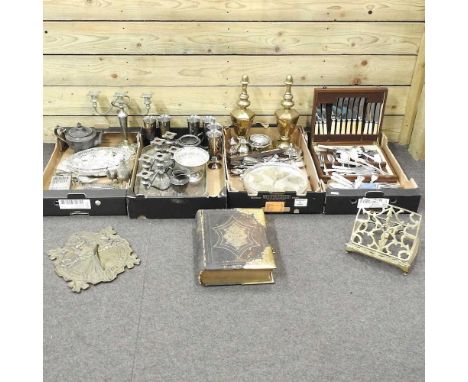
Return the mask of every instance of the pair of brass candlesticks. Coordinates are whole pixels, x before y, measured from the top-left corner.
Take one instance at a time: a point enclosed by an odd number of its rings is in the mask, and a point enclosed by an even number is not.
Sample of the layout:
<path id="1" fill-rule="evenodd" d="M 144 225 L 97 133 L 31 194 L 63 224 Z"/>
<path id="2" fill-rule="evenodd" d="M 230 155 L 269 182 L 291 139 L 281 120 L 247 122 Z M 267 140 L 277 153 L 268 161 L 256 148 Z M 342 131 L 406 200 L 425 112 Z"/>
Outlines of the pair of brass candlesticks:
<path id="1" fill-rule="evenodd" d="M 285 79 L 286 90 L 281 102 L 282 108 L 276 111 L 275 115 L 280 136 L 280 141 L 277 147 L 285 149 L 289 147 L 291 137 L 296 128 L 297 122 L 299 118 L 299 113 L 293 107 L 294 105 L 293 96 L 291 92 L 291 87 L 293 83 L 293 77 L 289 75 Z M 242 87 L 237 104 L 238 107 L 231 112 L 231 118 L 234 130 L 240 141 L 246 141 L 251 126 L 252 126 L 255 114 L 249 107 L 250 105 L 249 96 L 247 92 L 247 87 L 249 83 L 249 79 L 247 75 L 243 75 L 241 82 Z"/>

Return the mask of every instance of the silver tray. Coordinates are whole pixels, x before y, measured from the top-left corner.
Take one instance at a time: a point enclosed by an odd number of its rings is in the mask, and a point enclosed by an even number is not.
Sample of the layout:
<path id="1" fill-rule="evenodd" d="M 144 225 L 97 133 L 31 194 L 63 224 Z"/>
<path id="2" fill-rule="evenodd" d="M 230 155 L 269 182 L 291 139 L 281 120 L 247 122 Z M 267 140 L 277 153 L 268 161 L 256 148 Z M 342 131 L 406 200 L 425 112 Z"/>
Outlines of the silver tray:
<path id="1" fill-rule="evenodd" d="M 244 186 L 248 194 L 258 194 L 258 192 L 295 192 L 298 194 L 305 194 L 309 185 L 307 176 L 299 169 L 295 166 L 288 164 L 275 162 L 256 165 L 245 172 L 242 176 Z"/>
<path id="2" fill-rule="evenodd" d="M 101 177 L 106 176 L 108 170 L 116 170 L 122 160 L 129 161 L 135 153 L 135 146 L 121 146 L 119 147 L 97 147 L 81 151 L 74 154 L 60 163 L 56 170 L 59 172 L 65 172 L 77 174 L 81 176 L 88 176 Z"/>

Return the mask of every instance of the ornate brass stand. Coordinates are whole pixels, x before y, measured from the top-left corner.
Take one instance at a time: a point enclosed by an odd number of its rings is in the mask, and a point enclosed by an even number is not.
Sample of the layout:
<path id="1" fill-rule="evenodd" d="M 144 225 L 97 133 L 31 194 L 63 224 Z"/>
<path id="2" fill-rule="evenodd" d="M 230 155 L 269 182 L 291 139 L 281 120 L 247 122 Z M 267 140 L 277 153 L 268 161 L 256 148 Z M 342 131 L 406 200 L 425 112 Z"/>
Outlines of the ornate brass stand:
<path id="1" fill-rule="evenodd" d="M 346 246 L 346 251 L 359 253 L 382 261 L 400 268 L 403 272 L 407 273 L 418 253 L 420 239 L 419 235 L 420 231 L 421 215 L 414 212 L 390 205 L 386 207 L 378 210 L 362 208 L 359 209 L 353 228 L 350 240 Z"/>
<path id="2" fill-rule="evenodd" d="M 246 138 L 254 119 L 255 113 L 247 107 L 250 106 L 249 96 L 247 92 L 247 87 L 249 83 L 249 79 L 247 75 L 243 75 L 241 83 L 242 85 L 242 89 L 237 103 L 238 107 L 232 111 L 230 115 L 234 128 L 234 130 L 237 136 L 240 137 Z"/>
<path id="3" fill-rule="evenodd" d="M 278 145 L 279 148 L 285 149 L 289 147 L 290 136 L 292 135 L 296 128 L 297 123 L 299 118 L 299 114 L 296 110 L 292 108 L 294 105 L 293 96 L 291 92 L 291 87 L 293 83 L 293 79 L 291 75 L 288 75 L 285 80 L 286 90 L 282 100 L 280 104 L 284 107 L 276 111 L 275 114 L 280 135 L 280 142 Z"/>
<path id="4" fill-rule="evenodd" d="M 112 227 L 107 227 L 96 233 L 88 232 L 78 232 L 70 237 L 64 247 L 53 249 L 48 252 L 48 256 L 54 262 L 56 274 L 68 281 L 68 285 L 74 293 L 89 288 L 89 284 L 97 284 L 101 282 L 108 282 L 113 280 L 121 273 L 125 271 L 125 267 L 129 268 L 133 268 L 135 264 L 139 264 L 140 260 L 132 253 L 133 251 L 127 240 L 120 237 Z"/>

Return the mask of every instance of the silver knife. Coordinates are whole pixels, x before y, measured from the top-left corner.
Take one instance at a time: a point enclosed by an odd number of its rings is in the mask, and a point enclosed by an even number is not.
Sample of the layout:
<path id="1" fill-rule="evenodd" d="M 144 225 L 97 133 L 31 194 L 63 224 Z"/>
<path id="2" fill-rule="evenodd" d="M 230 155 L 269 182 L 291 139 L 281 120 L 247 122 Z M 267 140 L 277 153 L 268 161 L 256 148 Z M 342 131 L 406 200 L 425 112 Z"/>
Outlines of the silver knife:
<path id="1" fill-rule="evenodd" d="M 368 103 L 367 105 L 365 119 L 364 125 L 364 129 L 363 134 L 366 135 L 368 134 L 369 130 L 370 121 L 371 109 L 373 104 L 372 103 Z"/>
<path id="2" fill-rule="evenodd" d="M 373 133 L 374 135 L 378 134 L 379 130 L 380 122 L 381 104 L 382 105 L 381 103 L 377 103 L 376 106 L 376 110 L 374 113 L 374 129 Z"/>
<path id="3" fill-rule="evenodd" d="M 322 118 L 323 131 L 322 134 L 328 134 L 327 123 L 327 119 L 326 104 L 321 104 Z"/>
<path id="4" fill-rule="evenodd" d="M 352 125 L 351 132 L 354 136 L 357 132 L 357 123 L 359 111 L 359 107 L 362 99 L 360 98 L 356 98 L 353 109 L 352 120 Z"/>
<path id="5" fill-rule="evenodd" d="M 340 134 L 341 124 L 342 112 L 343 102 L 344 102 L 343 98 L 339 98 L 338 100 L 337 113 L 337 117 L 335 129 L 336 129 L 335 132 L 336 134 Z"/>
<path id="6" fill-rule="evenodd" d="M 348 107 L 347 119 L 346 126 L 346 134 L 350 134 L 351 132 L 352 117 L 354 105 L 356 99 L 354 98 L 350 98 L 350 101 Z"/>
<path id="7" fill-rule="evenodd" d="M 318 135 L 319 134 L 319 130 L 320 118 L 321 118 L 318 112 L 318 107 L 317 105 L 316 112 L 315 129 L 315 135 Z"/>
<path id="8" fill-rule="evenodd" d="M 331 118 L 331 125 L 330 134 L 335 134 L 336 118 L 337 109 L 338 105 L 338 99 L 335 104 L 332 105 Z"/>
<path id="9" fill-rule="evenodd" d="M 346 117 L 348 109 L 349 98 L 345 98 L 343 103 L 342 110 L 342 119 L 340 131 L 340 134 L 345 134 L 346 132 Z"/>
<path id="10" fill-rule="evenodd" d="M 364 112 L 365 98 L 363 97 L 360 102 L 358 114 L 358 135 L 361 135 L 363 131 L 363 122 Z"/>

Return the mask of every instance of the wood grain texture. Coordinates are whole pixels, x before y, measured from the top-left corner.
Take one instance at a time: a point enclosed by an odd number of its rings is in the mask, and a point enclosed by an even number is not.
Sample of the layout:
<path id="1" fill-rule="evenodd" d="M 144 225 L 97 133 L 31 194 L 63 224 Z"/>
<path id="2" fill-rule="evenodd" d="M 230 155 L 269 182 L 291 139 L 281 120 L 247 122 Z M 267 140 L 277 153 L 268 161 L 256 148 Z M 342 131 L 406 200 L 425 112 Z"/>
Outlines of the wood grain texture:
<path id="1" fill-rule="evenodd" d="M 425 88 L 423 87 L 419 101 L 418 106 L 418 111 L 416 116 L 409 146 L 409 151 L 413 158 L 417 160 L 425 159 Z"/>
<path id="2" fill-rule="evenodd" d="M 44 53 L 49 54 L 225 54 L 367 54 L 417 54 L 420 40 L 425 26 L 421 23 L 365 23 L 299 22 L 289 23 L 279 22 L 275 23 L 269 22 L 260 23 L 246 22 L 239 23 L 223 22 L 99 22 L 44 22 Z"/>
<path id="3" fill-rule="evenodd" d="M 405 112 L 405 116 L 401 130 L 399 139 L 399 143 L 404 144 L 409 144 L 418 108 L 419 99 L 425 82 L 425 36 L 423 34 L 417 59 L 414 69 L 410 90 L 407 101 L 407 104 Z"/>
<path id="4" fill-rule="evenodd" d="M 54 142 L 53 129 L 58 125 L 66 127 L 75 125 L 78 121 L 87 126 L 94 126 L 99 125 L 99 127 L 114 126 L 119 126 L 117 118 L 114 116 L 109 117 L 95 116 L 43 116 L 44 142 Z M 403 116 L 386 116 L 384 122 L 384 131 L 390 141 L 394 142 L 398 140 L 400 130 L 403 118 Z M 186 127 L 186 116 L 174 116 L 172 122 L 172 126 L 177 127 Z M 139 127 L 141 123 L 141 116 L 131 116 L 129 119 L 129 127 Z M 263 122 L 274 123 L 276 119 L 272 116 L 256 116 L 254 122 Z M 230 124 L 230 119 L 228 115 L 216 116 L 218 121 L 226 125 Z M 301 116 L 298 124 L 305 125 L 310 122 L 310 116 Z"/>
<path id="5" fill-rule="evenodd" d="M 157 89 L 150 87 L 130 87 L 126 88 L 112 87 L 100 88 L 101 92 L 98 98 L 100 110 L 107 110 L 114 93 L 118 91 L 127 91 L 130 98 L 130 114 L 144 114 L 146 110 L 141 97 L 142 93 L 153 93 L 151 113 L 167 113 L 172 115 L 193 114 L 205 115 L 209 114 L 226 115 L 234 108 L 240 92 L 240 87 L 169 87 Z M 87 87 L 45 86 L 43 96 L 43 109 L 45 115 L 88 115 L 93 112 L 88 94 L 94 87 Z M 272 87 L 250 87 L 249 91 L 251 107 L 257 114 L 272 115 L 280 106 L 280 102 L 285 91 L 284 86 L 276 86 Z M 386 114 L 404 114 L 409 87 L 389 87 L 386 109 Z M 314 86 L 294 86 L 292 90 L 296 108 L 300 114 L 310 114 L 313 103 Z"/>
<path id="6" fill-rule="evenodd" d="M 71 56 L 44 56 L 44 85 L 80 85 L 111 86 L 196 86 L 235 85 L 239 83 L 242 75 L 248 73 L 252 85 L 281 85 L 287 74 L 294 73 L 295 84 L 306 85 L 326 84 L 333 85 L 410 85 L 416 56 L 371 55 L 341 56 L 337 55 L 297 56 L 280 56 L 273 58 L 266 56 Z"/>
<path id="7" fill-rule="evenodd" d="M 325 0 L 218 0 L 132 0 L 44 0 L 44 20 L 169 20 L 173 21 L 186 20 L 231 20 L 254 21 L 335 21 L 360 21 L 420 21 L 424 20 L 424 0 L 391 0 L 379 1 L 357 0 L 347 1 Z"/>

